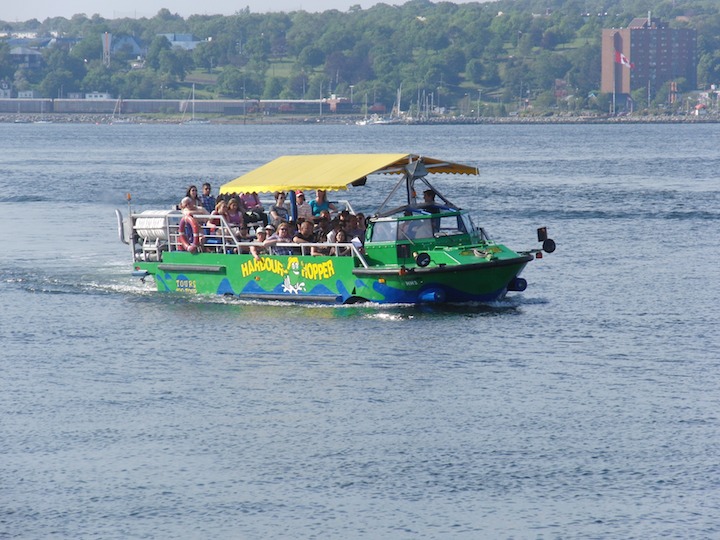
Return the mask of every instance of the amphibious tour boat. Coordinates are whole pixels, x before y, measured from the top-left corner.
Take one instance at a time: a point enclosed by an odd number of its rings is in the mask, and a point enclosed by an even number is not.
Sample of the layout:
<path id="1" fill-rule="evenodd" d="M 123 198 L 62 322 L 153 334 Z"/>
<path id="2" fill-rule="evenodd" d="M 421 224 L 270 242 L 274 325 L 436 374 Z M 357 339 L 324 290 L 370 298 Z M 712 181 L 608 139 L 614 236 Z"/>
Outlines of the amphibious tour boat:
<path id="1" fill-rule="evenodd" d="M 383 175 L 400 176 L 381 205 L 365 219 L 364 237 L 341 242 L 276 243 L 271 247 L 253 236 L 241 240 L 222 216 L 190 214 L 175 210 L 148 210 L 130 213 L 127 222 L 117 210 L 120 239 L 132 246 L 133 275 L 144 279 L 151 276 L 160 292 L 231 295 L 239 298 L 345 304 L 364 302 L 412 304 L 486 302 L 499 300 L 509 291 L 523 291 L 528 283 L 519 275 L 530 261 L 556 249 L 544 226 L 536 231 L 543 248 L 514 251 L 492 240 L 483 228 L 474 224 L 467 210 L 457 207 L 432 184 L 427 176 L 442 174 L 479 174 L 475 167 L 412 154 L 335 154 L 283 156 L 221 186 L 220 196 L 245 193 L 290 192 L 290 222 L 298 218 L 294 193 L 299 190 L 334 190 L 359 189 Z M 250 252 L 251 245 L 270 252 L 259 254 Z M 252 229 L 264 227 L 261 222 L 252 225 Z"/>

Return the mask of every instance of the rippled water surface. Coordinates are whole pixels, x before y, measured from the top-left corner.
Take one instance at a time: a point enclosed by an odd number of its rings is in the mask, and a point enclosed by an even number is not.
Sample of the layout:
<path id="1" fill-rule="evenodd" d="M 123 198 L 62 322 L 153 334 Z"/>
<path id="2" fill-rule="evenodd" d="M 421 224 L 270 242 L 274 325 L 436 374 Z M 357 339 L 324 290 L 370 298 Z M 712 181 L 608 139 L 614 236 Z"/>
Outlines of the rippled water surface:
<path id="1" fill-rule="evenodd" d="M 700 538 L 720 537 L 719 301 L 720 159 L 716 126 L 310 126 L 0 125 L 0 155 L 2 247 L 0 254 L 0 370 L 0 538 Z M 528 289 L 490 306 L 432 308 L 382 307 L 314 307 L 164 295 L 130 277 L 130 249 L 117 241 L 114 208 L 127 209 L 126 192 L 137 206 L 168 206 L 178 201 L 189 183 L 209 180 L 216 186 L 285 153 L 406 152 L 478 164 L 481 177 L 436 178 L 436 183 L 498 239 L 517 249 L 535 247 L 535 227 L 547 225 L 559 250 L 527 267 Z M 389 185 L 372 185 L 347 193 L 356 208 L 372 210 Z"/>

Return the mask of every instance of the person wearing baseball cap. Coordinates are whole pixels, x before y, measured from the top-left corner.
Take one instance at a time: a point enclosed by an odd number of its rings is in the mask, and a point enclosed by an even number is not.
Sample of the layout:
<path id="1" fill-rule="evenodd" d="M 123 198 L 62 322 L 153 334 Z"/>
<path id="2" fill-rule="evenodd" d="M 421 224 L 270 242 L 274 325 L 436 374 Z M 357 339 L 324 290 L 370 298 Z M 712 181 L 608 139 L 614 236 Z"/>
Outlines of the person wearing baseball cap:
<path id="1" fill-rule="evenodd" d="M 313 215 L 312 209 L 306 201 L 304 193 L 301 191 L 296 191 L 295 195 L 296 199 L 297 217 L 298 222 L 301 222 L 303 220 L 313 220 Z"/>
<path id="2" fill-rule="evenodd" d="M 262 245 L 250 245 L 250 253 L 254 258 L 255 260 L 259 260 L 262 254 L 267 254 L 266 248 Z M 263 227 L 258 227 L 255 232 L 256 238 L 255 242 L 260 243 L 264 243 L 268 235 L 267 231 Z"/>

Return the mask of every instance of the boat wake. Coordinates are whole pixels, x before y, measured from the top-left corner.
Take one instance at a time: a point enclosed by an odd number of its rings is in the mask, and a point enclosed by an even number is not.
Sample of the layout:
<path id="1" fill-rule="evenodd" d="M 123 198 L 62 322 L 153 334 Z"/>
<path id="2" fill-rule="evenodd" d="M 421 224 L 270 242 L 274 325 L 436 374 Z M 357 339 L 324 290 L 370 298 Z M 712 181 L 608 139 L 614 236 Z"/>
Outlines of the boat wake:
<path id="1" fill-rule="evenodd" d="M 157 294 L 155 288 L 137 281 L 131 281 L 127 279 L 122 268 L 123 275 L 109 272 L 102 275 L 85 276 L 76 274 L 60 275 L 51 275 L 46 273 L 19 269 L 3 272 L 0 276 L 0 281 L 8 286 L 31 294 L 68 295 L 97 295 L 120 294 L 138 294 L 142 295 Z"/>

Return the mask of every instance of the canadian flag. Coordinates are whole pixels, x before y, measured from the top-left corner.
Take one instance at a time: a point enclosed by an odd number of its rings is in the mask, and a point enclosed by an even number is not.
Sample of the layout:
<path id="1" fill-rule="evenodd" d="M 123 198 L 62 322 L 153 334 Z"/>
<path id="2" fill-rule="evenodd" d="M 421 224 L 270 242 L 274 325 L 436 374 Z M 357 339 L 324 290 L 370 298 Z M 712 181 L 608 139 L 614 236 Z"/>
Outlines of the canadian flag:
<path id="1" fill-rule="evenodd" d="M 615 62 L 623 65 L 631 69 L 634 68 L 634 64 L 631 63 L 625 55 L 618 51 L 615 51 Z"/>

